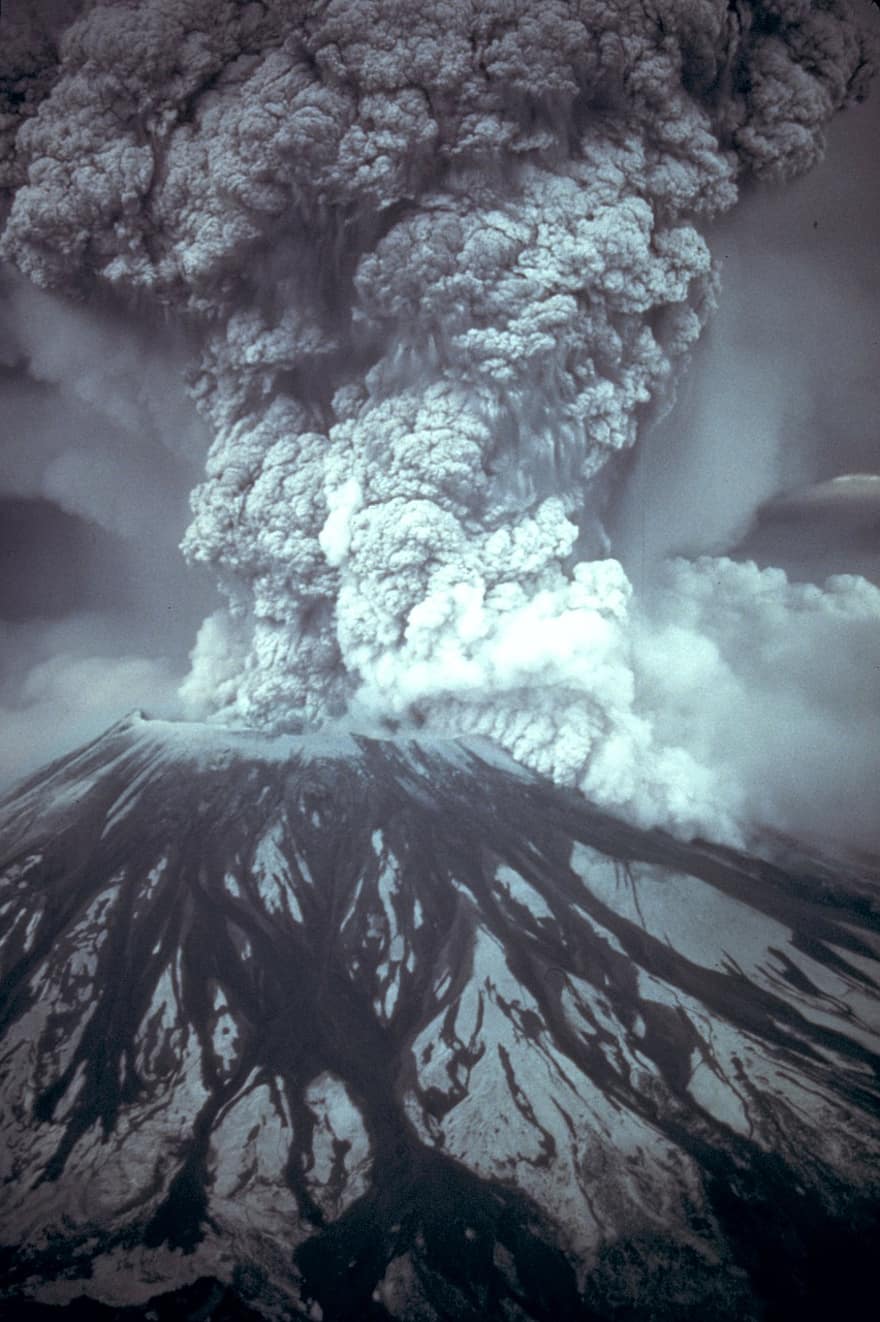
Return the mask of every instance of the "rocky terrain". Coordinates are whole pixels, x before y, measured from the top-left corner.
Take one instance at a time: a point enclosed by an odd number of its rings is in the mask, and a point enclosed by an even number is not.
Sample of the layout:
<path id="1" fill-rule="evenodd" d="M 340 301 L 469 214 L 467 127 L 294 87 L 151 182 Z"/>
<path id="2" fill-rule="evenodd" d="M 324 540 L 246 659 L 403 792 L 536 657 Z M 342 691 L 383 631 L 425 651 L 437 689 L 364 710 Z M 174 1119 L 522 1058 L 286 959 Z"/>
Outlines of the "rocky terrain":
<path id="1" fill-rule="evenodd" d="M 859 1287 L 871 1281 L 878 1228 L 880 938 L 878 877 L 866 861 L 817 859 L 775 840 L 775 862 L 632 828 L 521 768 L 481 741 L 265 736 L 147 720 L 136 714 L 18 788 L 0 808 L 0 1073 L 2 1300 L 3 1319 L 615 1319 L 859 1317 Z"/>

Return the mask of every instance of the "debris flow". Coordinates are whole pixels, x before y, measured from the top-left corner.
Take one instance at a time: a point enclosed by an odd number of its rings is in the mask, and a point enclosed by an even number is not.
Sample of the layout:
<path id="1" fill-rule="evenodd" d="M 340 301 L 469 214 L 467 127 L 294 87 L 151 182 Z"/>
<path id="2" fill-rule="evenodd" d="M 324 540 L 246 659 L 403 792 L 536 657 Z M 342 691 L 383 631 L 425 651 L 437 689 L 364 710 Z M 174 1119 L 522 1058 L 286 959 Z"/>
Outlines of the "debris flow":
<path id="1" fill-rule="evenodd" d="M 878 1226 L 880 962 L 877 870 L 797 853 L 775 867 L 742 853 L 629 826 L 505 758 L 487 741 L 242 734 L 133 716 L 25 784 L 0 805 L 0 1069 L 2 1312 L 23 1322 L 52 1322 L 58 1306 L 131 1308 L 116 1320 L 200 1317 L 339 1322 L 523 1320 L 748 1322 L 859 1313 L 859 1291 L 870 1287 Z M 195 1307 L 213 1279 L 217 1314 Z"/>

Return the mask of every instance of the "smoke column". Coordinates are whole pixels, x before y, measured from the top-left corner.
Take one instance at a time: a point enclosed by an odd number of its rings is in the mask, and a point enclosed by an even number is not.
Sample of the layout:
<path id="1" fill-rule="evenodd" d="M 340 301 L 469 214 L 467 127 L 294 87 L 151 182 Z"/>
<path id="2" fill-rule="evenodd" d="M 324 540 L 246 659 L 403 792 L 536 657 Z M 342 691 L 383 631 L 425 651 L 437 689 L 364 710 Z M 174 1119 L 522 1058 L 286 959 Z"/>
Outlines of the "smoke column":
<path id="1" fill-rule="evenodd" d="M 783 571 L 711 556 L 668 562 L 642 593 L 612 553 L 602 516 L 636 443 L 674 402 L 675 384 L 716 302 L 718 274 L 704 235 L 750 181 L 783 182 L 819 161 L 828 120 L 867 91 L 873 45 L 845 0 L 659 0 L 652 4 L 522 0 L 218 3 L 214 0 L 117 1 L 47 9 L 43 26 L 23 11 L 2 107 L 5 258 L 31 283 L 71 299 L 100 298 L 129 310 L 163 308 L 198 346 L 188 385 L 213 438 L 183 547 L 191 562 L 213 568 L 227 603 L 202 626 L 182 695 L 189 715 L 287 730 L 337 722 L 490 736 L 524 763 L 641 822 L 735 840 L 752 824 L 796 825 L 820 810 L 857 838 L 878 769 L 862 733 L 877 712 L 878 670 L 868 660 L 880 634 L 880 592 L 863 578 L 842 575 L 823 588 L 789 582 Z M 728 418 L 724 443 L 736 446 L 737 417 Z"/>

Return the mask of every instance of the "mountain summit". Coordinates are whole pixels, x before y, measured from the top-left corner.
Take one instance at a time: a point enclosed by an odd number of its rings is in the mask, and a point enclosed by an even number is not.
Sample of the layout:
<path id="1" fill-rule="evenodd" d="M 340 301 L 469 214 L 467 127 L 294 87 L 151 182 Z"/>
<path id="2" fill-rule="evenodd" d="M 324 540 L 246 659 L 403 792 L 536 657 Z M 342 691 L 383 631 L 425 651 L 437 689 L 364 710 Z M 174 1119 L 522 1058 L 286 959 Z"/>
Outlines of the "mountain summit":
<path id="1" fill-rule="evenodd" d="M 475 741 L 267 736 L 131 718 L 19 787 L 0 807 L 0 1109 L 4 1318 L 55 1317 L 58 1307 L 82 1318 L 495 1319 L 766 1319 L 859 1313 L 846 1293 L 872 1277 L 880 1182 L 880 943 L 877 877 L 851 865 L 796 856 L 776 863 L 627 826 Z"/>

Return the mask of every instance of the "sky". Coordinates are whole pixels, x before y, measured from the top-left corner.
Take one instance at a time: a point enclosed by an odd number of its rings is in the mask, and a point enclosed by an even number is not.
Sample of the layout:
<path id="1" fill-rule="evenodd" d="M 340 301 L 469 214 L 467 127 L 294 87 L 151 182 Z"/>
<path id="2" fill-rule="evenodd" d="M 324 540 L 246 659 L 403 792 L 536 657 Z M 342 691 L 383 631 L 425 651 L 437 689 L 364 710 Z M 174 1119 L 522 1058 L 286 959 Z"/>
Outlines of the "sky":
<path id="1" fill-rule="evenodd" d="M 172 328 L 144 326 L 121 314 L 74 305 L 35 290 L 6 269 L 0 323 L 0 689 L 0 777 L 5 785 L 98 732 L 134 706 L 170 715 L 180 712 L 176 694 L 199 621 L 215 602 L 213 584 L 183 563 L 178 546 L 189 518 L 188 495 L 199 475 L 207 446 L 207 433 L 188 398 L 181 374 L 186 352 Z"/>
<path id="2" fill-rule="evenodd" d="M 729 551 L 741 542 L 749 553 L 816 579 L 839 572 L 879 572 L 869 553 L 880 554 L 879 505 L 872 546 L 852 547 L 849 532 L 859 519 L 829 501 L 796 519 L 766 508 L 761 538 L 753 526 L 757 510 L 779 495 L 847 473 L 877 472 L 880 464 L 880 272 L 880 175 L 876 163 L 876 144 L 880 139 L 880 99 L 876 88 L 868 101 L 845 111 L 830 127 L 825 159 L 809 174 L 782 186 L 753 187 L 709 235 L 713 251 L 723 265 L 720 303 L 682 384 L 677 408 L 639 449 L 636 468 L 615 512 L 616 547 L 637 574 L 643 553 L 649 563 L 666 554 Z M 691 498 L 695 487 L 704 495 L 698 503 Z"/>
<path id="3" fill-rule="evenodd" d="M 596 13 L 595 24 L 623 24 L 597 58 L 596 100 L 583 123 L 570 105 L 580 37 L 552 16 L 509 32 L 440 30 L 429 6 L 413 38 L 392 0 L 381 0 L 375 24 L 361 7 L 332 6 L 285 46 L 286 0 L 223 25 L 209 5 L 87 6 L 46 107 L 18 138 L 32 174 L 15 176 L 0 287 L 0 780 L 8 784 L 138 706 L 153 714 L 293 729 L 329 722 L 489 735 L 524 762 L 640 823 L 742 842 L 744 826 L 810 831 L 876 848 L 878 602 L 880 499 L 868 477 L 845 486 L 833 479 L 878 471 L 880 307 L 876 258 L 880 95 L 835 117 L 824 161 L 794 181 L 772 182 L 813 159 L 832 92 L 858 66 L 852 43 L 806 22 L 755 30 L 740 60 L 754 60 L 749 93 L 707 108 L 699 90 L 701 61 L 739 39 L 728 27 L 655 31 L 643 15 Z M 5 6 L 8 29 L 37 15 L 22 50 L 80 5 Z M 636 49 L 621 131 L 603 98 L 621 49 Z M 734 125 L 738 164 L 750 171 L 735 207 L 731 158 L 714 140 Z M 455 53 L 483 50 L 477 73 Z M 875 6 L 857 5 L 865 21 L 880 29 Z M 712 316 L 712 258 L 721 280 Z"/>

